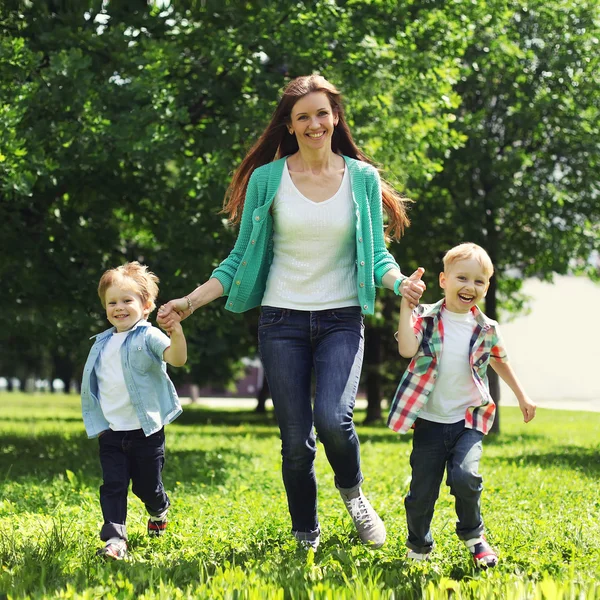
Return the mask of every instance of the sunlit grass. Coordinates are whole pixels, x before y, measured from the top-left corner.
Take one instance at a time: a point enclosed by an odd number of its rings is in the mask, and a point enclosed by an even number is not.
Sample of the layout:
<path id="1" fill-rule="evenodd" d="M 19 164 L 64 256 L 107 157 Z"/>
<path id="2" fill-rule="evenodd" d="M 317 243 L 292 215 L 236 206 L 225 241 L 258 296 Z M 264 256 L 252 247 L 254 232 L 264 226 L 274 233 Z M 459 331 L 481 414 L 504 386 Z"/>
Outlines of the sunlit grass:
<path id="1" fill-rule="evenodd" d="M 289 533 L 290 525 L 280 471 L 280 446 L 277 428 L 271 416 L 261 417 L 251 412 L 212 411 L 188 406 L 179 420 L 167 428 L 167 459 L 164 478 L 173 506 L 167 537 L 153 541 L 145 536 L 146 511 L 138 499 L 130 495 L 128 523 L 131 561 L 109 565 L 95 559 L 101 516 L 97 493 L 101 476 L 96 441 L 85 438 L 77 396 L 0 394 L 0 591 L 12 598 L 481 598 L 600 598 L 600 472 L 599 447 L 600 414 L 540 410 L 532 424 L 524 425 L 516 408 L 501 409 L 502 433 L 498 438 L 487 438 L 481 468 L 484 478 L 483 512 L 489 541 L 498 549 L 501 563 L 493 572 L 476 572 L 454 533 L 455 517 L 452 498 L 443 486 L 434 519 L 435 549 L 432 562 L 415 566 L 405 561 L 405 520 L 402 500 L 409 484 L 410 435 L 399 437 L 384 427 L 360 427 L 365 492 L 386 522 L 389 542 L 378 552 L 361 546 L 333 485 L 333 476 L 321 446 L 318 453 L 319 509 L 323 532 L 321 547 L 315 556 L 298 551 Z"/>

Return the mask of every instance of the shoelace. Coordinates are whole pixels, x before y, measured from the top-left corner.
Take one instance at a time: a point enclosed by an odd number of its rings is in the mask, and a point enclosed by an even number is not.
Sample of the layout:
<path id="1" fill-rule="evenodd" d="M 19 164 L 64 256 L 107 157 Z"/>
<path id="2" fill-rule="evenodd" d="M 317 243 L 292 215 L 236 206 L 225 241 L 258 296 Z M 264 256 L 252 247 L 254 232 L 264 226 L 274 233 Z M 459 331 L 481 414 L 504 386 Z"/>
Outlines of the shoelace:
<path id="1" fill-rule="evenodd" d="M 351 499 L 348 501 L 349 505 L 349 510 L 350 514 L 354 521 L 359 522 L 368 526 L 371 526 L 371 514 L 368 507 L 364 501 L 364 500 L 361 494 L 356 498 Z"/>

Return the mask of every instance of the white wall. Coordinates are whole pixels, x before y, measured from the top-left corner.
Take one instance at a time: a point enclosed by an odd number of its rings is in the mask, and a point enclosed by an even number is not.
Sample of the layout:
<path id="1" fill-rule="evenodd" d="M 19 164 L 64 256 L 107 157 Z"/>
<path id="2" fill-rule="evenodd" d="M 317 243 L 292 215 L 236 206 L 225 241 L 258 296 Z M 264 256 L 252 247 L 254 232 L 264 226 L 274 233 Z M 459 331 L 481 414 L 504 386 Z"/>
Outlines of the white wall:
<path id="1" fill-rule="evenodd" d="M 600 286 L 583 277 L 556 276 L 552 284 L 532 279 L 524 282 L 523 291 L 531 297 L 529 305 L 532 311 L 527 315 L 519 316 L 508 322 L 501 321 L 500 325 L 511 363 L 529 396 L 541 407 L 583 409 L 600 411 Z M 501 382 L 501 404 L 517 404 L 511 389 Z"/>

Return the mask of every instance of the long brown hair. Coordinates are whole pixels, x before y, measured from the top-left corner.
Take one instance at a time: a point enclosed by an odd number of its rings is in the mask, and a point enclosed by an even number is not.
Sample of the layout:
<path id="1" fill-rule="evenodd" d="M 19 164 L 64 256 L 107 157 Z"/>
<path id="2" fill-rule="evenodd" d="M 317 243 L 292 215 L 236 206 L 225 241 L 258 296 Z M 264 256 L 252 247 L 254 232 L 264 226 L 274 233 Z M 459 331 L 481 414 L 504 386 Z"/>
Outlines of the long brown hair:
<path id="1" fill-rule="evenodd" d="M 257 168 L 278 158 L 293 154 L 298 151 L 298 144 L 295 136 L 289 133 L 288 126 L 291 120 L 292 108 L 299 99 L 313 92 L 322 92 L 327 95 L 333 112 L 338 116 L 338 123 L 335 127 L 332 139 L 332 152 L 341 154 L 375 165 L 356 145 L 344 116 L 341 94 L 329 81 L 317 74 L 294 78 L 286 87 L 268 125 L 258 140 L 249 151 L 235 172 L 226 193 L 223 212 L 228 215 L 230 222 L 235 223 L 240 222 L 246 191 L 251 174 Z M 398 240 L 410 222 L 406 213 L 406 199 L 396 192 L 390 184 L 383 180 L 381 182 L 383 206 L 388 216 L 388 223 L 385 234 Z"/>

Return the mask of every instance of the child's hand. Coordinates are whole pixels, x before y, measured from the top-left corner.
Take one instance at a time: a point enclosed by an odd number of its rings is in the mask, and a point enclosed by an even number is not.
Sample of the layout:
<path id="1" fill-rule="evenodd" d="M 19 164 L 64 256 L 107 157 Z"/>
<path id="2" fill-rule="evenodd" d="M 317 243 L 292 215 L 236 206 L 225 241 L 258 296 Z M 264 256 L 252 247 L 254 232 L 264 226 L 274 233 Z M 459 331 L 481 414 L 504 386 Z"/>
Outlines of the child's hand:
<path id="1" fill-rule="evenodd" d="M 404 300 L 406 299 L 411 310 L 417 307 L 421 297 L 426 288 L 425 284 L 421 279 L 425 268 L 419 267 L 416 271 L 403 281 L 400 287 L 401 294 Z"/>
<path id="2" fill-rule="evenodd" d="M 173 333 L 182 332 L 181 321 L 182 318 L 180 314 L 173 310 L 165 317 L 161 316 L 158 320 L 160 326 L 167 334 L 172 335 Z"/>
<path id="3" fill-rule="evenodd" d="M 536 404 L 527 396 L 525 396 L 521 399 L 519 399 L 519 406 L 524 417 L 524 422 L 527 423 L 531 421 L 535 417 L 536 409 Z"/>

